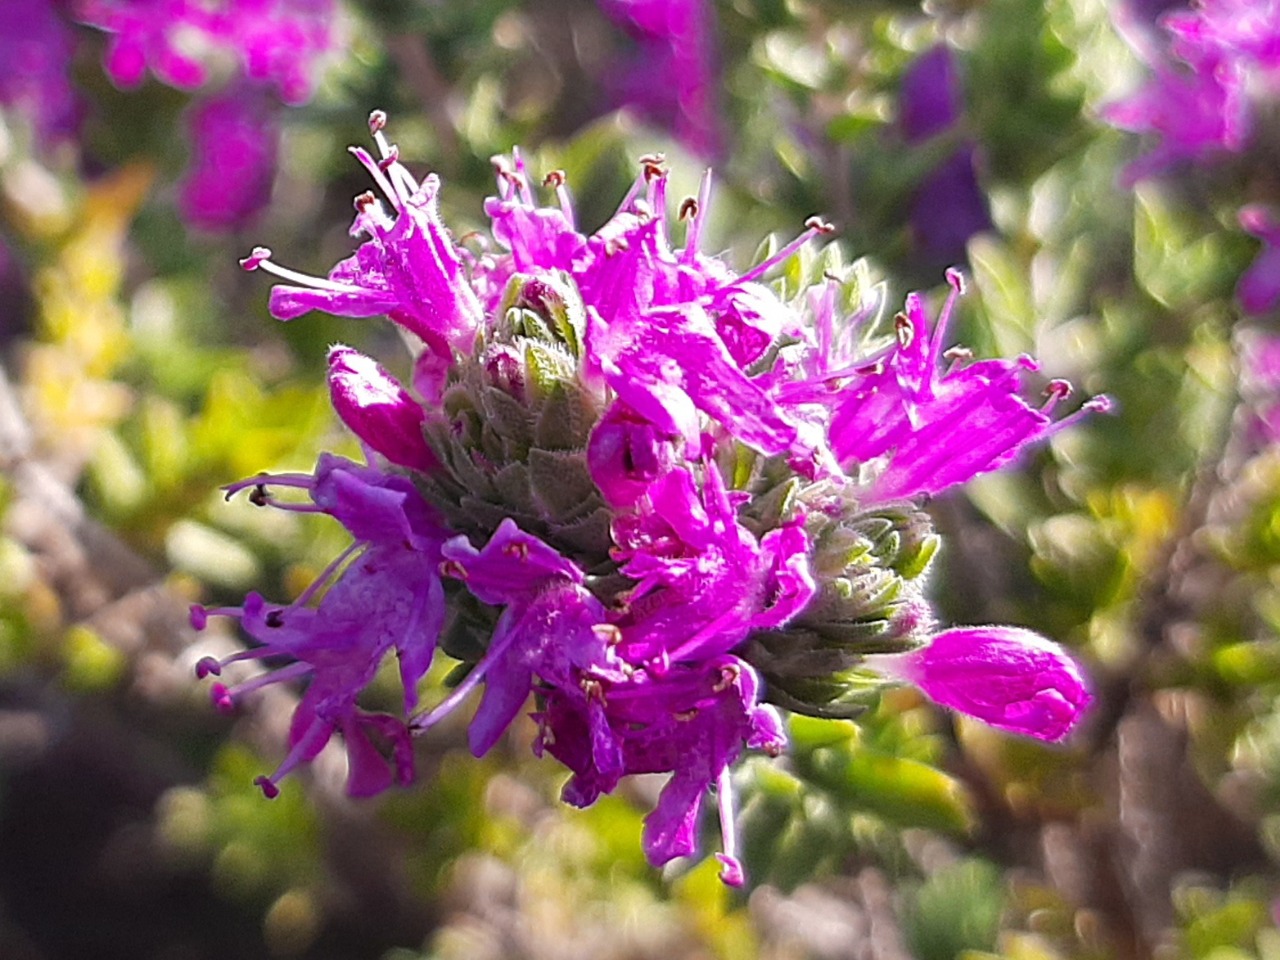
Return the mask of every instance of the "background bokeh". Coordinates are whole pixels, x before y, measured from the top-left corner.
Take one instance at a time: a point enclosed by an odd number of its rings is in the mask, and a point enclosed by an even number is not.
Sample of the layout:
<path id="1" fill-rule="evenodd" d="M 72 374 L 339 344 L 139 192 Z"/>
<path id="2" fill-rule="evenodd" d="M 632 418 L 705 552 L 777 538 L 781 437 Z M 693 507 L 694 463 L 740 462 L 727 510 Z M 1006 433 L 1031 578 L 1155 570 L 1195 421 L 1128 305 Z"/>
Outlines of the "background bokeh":
<path id="1" fill-rule="evenodd" d="M 1159 142 L 1111 126 L 1109 110 L 1163 69 L 1149 54 L 1175 5 L 1101 0 L 419 0 L 221 5 L 300 60 L 237 58 L 263 39 L 211 32 L 190 71 L 186 38 L 144 45 L 150 70 L 129 80 L 128 15 L 156 24 L 187 8 L 147 0 L 79 4 L 0 0 L 0 955 L 4 960 L 487 960 L 487 958 L 1280 958 L 1280 357 L 1275 303 L 1235 293 L 1262 248 L 1256 281 L 1280 286 L 1280 266 L 1237 220 L 1241 208 L 1280 200 L 1280 99 L 1257 84 L 1253 136 L 1237 149 L 1187 154 L 1153 170 L 1133 165 Z M 749 881 L 743 892 L 717 881 L 714 860 L 654 871 L 645 863 L 637 837 L 660 783 L 635 780 L 585 811 L 558 803 L 564 770 L 532 756 L 531 722 L 477 762 L 466 750 L 464 715 L 419 741 L 419 781 L 413 788 L 354 802 L 344 796 L 341 750 L 332 749 L 266 802 L 252 784 L 272 768 L 287 726 L 291 693 L 267 689 L 248 710 L 218 716 L 193 665 L 240 642 L 229 630 L 192 634 L 187 605 L 230 601 L 252 589 L 293 596 L 345 545 L 329 520 L 223 502 L 220 485 L 268 469 L 308 469 L 321 449 L 356 453 L 330 410 L 322 372 L 327 344 L 341 340 L 404 374 L 408 359 L 389 325 L 311 316 L 286 325 L 267 315 L 267 281 L 236 264 L 256 244 L 317 275 L 351 251 L 350 200 L 367 186 L 345 145 L 365 142 L 371 108 L 387 110 L 402 158 L 444 179 L 443 218 L 459 237 L 484 227 L 492 155 L 521 147 L 532 171 L 567 170 L 581 222 L 592 229 L 610 216 L 643 154 L 661 151 L 679 197 L 694 192 L 703 168 L 715 168 L 708 247 L 744 268 L 765 237 L 795 235 L 817 212 L 839 227 L 838 254 L 899 304 L 905 291 L 941 286 L 943 268 L 959 264 L 971 279 L 956 338 L 981 355 L 1035 354 L 1046 374 L 1112 396 L 1118 411 L 1056 435 L 1047 450 L 931 504 L 946 542 L 931 587 L 946 622 L 1023 624 L 1076 650 L 1094 680 L 1098 700 L 1082 731 L 1064 748 L 1020 741 L 938 711 L 909 688 L 886 693 L 858 723 L 794 720 L 785 763 L 746 760 L 736 774 Z M 637 11 L 670 7 L 680 28 L 664 32 Z M 294 35 L 289 10 L 309 12 L 318 33 Z"/>

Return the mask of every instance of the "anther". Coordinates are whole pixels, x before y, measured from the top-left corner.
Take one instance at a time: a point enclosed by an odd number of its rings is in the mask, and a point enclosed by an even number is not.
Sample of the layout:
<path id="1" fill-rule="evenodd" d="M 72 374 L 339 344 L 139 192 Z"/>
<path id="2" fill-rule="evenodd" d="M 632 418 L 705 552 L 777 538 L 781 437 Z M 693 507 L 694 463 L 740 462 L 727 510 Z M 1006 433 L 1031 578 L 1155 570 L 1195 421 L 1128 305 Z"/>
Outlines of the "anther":
<path id="1" fill-rule="evenodd" d="M 383 111 L 378 109 L 371 112 L 368 119 L 368 124 L 371 135 L 376 135 L 384 129 L 388 120 L 387 114 Z"/>
<path id="2" fill-rule="evenodd" d="M 948 268 L 945 272 L 945 277 L 948 284 L 959 294 L 964 295 L 966 288 L 966 282 L 963 274 L 957 268 Z"/>
<path id="3" fill-rule="evenodd" d="M 547 173 L 543 180 L 543 186 L 557 189 L 563 186 L 566 182 L 566 175 L 564 171 L 559 169 L 554 169 Z"/>
<path id="4" fill-rule="evenodd" d="M 200 659 L 195 666 L 195 674 L 197 678 L 202 680 L 209 676 L 221 676 L 221 664 L 216 658 L 207 656 Z"/>
<path id="5" fill-rule="evenodd" d="M 284 624 L 284 619 L 281 610 L 272 610 L 265 615 L 264 620 L 265 625 L 272 628 L 281 628 Z"/>
<path id="6" fill-rule="evenodd" d="M 441 575 L 454 578 L 465 582 L 469 578 L 469 574 L 461 564 L 453 560 L 446 560 L 441 563 L 438 568 Z"/>
<path id="7" fill-rule="evenodd" d="M 224 714 L 230 714 L 234 712 L 234 700 L 228 688 L 223 683 L 214 683 L 210 689 L 210 696 L 215 709 Z"/>
<path id="8" fill-rule="evenodd" d="M 595 624 L 591 628 L 596 637 L 608 646 L 615 646 L 621 643 L 623 638 L 622 630 L 613 624 Z"/>
<path id="9" fill-rule="evenodd" d="M 973 351 L 965 346 L 955 345 L 944 351 L 943 358 L 949 361 L 956 362 L 967 362 L 973 358 Z"/>
<path id="10" fill-rule="evenodd" d="M 527 560 L 529 553 L 529 548 L 527 544 L 523 542 L 518 541 L 508 544 L 503 548 L 503 552 L 509 556 L 519 561 L 523 561 Z"/>
<path id="11" fill-rule="evenodd" d="M 259 483 L 252 490 L 248 496 L 249 502 L 255 506 L 260 507 L 267 506 L 270 502 L 269 495 L 265 484 Z"/>
<path id="12" fill-rule="evenodd" d="M 686 711 L 678 711 L 673 714 L 674 718 L 680 722 L 688 722 L 692 720 L 698 715 L 699 711 L 697 707 L 693 707 Z"/>
<path id="13" fill-rule="evenodd" d="M 733 684 L 737 682 L 741 674 L 741 670 L 737 665 L 729 664 L 722 667 L 720 671 L 720 678 L 712 687 L 713 692 L 718 694 L 723 692 Z"/>
<path id="14" fill-rule="evenodd" d="M 250 256 L 242 259 L 239 262 L 242 268 L 250 272 L 258 269 L 263 262 L 272 258 L 272 251 L 268 248 L 264 246 L 255 246 L 251 252 Z"/>
<path id="15" fill-rule="evenodd" d="M 1049 382 L 1044 391 L 1044 395 L 1054 401 L 1065 399 L 1071 395 L 1073 389 L 1071 383 L 1064 379 L 1054 379 Z"/>
<path id="16" fill-rule="evenodd" d="M 915 336 L 915 329 L 907 315 L 903 313 L 898 313 L 894 319 L 895 333 L 900 345 L 904 348 L 909 347 L 913 341 Z"/>
<path id="17" fill-rule="evenodd" d="M 699 213 L 699 207 L 697 199 L 693 197 L 686 197 L 682 202 L 679 208 L 678 215 L 678 219 L 682 221 L 696 218 Z"/>
<path id="18" fill-rule="evenodd" d="M 609 238 L 605 243 L 605 251 L 607 256 L 612 256 L 618 253 L 629 249 L 629 241 L 624 237 Z"/>
<path id="19" fill-rule="evenodd" d="M 354 197 L 353 204 L 357 211 L 362 213 L 377 204 L 377 198 L 373 191 L 366 191 Z"/>
<path id="20" fill-rule="evenodd" d="M 205 607 L 200 604 L 192 604 L 189 609 L 189 620 L 191 625 L 194 630 L 201 631 L 207 627 L 208 613 Z"/>
<path id="21" fill-rule="evenodd" d="M 399 161 L 399 150 L 398 145 L 393 144 L 388 148 L 386 156 L 378 161 L 378 168 L 384 172 Z"/>
<path id="22" fill-rule="evenodd" d="M 815 215 L 805 220 L 804 225 L 807 229 L 813 230 L 821 234 L 830 234 L 835 232 L 835 226 Z"/>
<path id="23" fill-rule="evenodd" d="M 260 788 L 266 799 L 275 799 L 279 794 L 279 787 L 269 778 L 265 776 L 259 776 L 254 779 L 254 784 Z"/>
<path id="24" fill-rule="evenodd" d="M 583 693 L 589 701 L 594 700 L 602 703 L 604 699 L 603 685 L 597 680 L 588 678 L 584 678 L 580 683 L 580 687 Z"/>

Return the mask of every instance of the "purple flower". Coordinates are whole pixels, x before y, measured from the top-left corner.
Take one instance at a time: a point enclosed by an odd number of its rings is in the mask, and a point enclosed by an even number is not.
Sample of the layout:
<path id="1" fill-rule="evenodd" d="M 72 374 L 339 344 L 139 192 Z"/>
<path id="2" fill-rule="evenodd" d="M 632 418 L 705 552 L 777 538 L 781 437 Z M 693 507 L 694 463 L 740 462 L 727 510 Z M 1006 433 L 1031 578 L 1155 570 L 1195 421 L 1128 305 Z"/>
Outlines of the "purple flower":
<path id="1" fill-rule="evenodd" d="M 677 138 L 694 153 L 705 158 L 717 157 L 722 152 L 722 133 L 719 125 L 715 91 L 717 86 L 714 10 L 706 0 L 600 0 L 601 10 L 630 32 L 638 45 L 633 57 L 610 75 L 617 103 L 633 107 L 644 116 L 669 126 Z"/>
<path id="2" fill-rule="evenodd" d="M 1106 398 L 1091 399 L 1075 416 L 1054 422 L 1049 416 L 1054 405 L 1071 391 L 1065 381 L 1050 382 L 1045 405 L 1038 409 L 1022 400 L 1024 375 L 1037 369 L 1031 357 L 970 362 L 965 354 L 944 352 L 946 330 L 961 284 L 957 274 L 949 274 L 953 288 L 931 333 L 922 297 L 909 294 L 905 313 L 897 318 L 898 347 L 865 371 L 834 402 L 830 443 L 837 458 L 848 467 L 882 461 L 870 485 L 869 498 L 882 501 L 936 493 L 1013 462 L 1026 447 L 1037 445 L 1087 411 L 1108 409 Z"/>
<path id="3" fill-rule="evenodd" d="M 1251 265 L 1241 276 L 1236 289 L 1236 297 L 1245 312 L 1256 316 L 1271 312 L 1280 302 L 1280 223 L 1270 211 L 1261 206 L 1251 205 L 1242 209 L 1239 214 L 1240 225 L 1248 232 L 1263 242 L 1263 247 Z"/>
<path id="4" fill-rule="evenodd" d="M 975 717 L 996 728 L 1052 742 L 1061 741 L 1075 728 L 1092 698 L 1078 666 L 1061 647 L 1022 627 L 992 627 L 951 628 L 936 635 L 927 646 L 906 654 L 867 657 L 866 666 L 917 686 L 937 703 Z"/>
<path id="5" fill-rule="evenodd" d="M 879 656 L 890 676 L 919 682 L 939 700 L 981 713 L 1005 728 L 1061 737 L 1075 721 L 1013 667 L 995 708 L 992 664 L 1039 663 L 1057 649 L 1022 630 L 944 631 L 919 655 L 933 628 L 921 582 L 938 540 L 915 497 L 932 494 L 1008 463 L 1072 419 L 1052 422 L 1048 410 L 1068 389 L 1054 381 L 1040 410 L 1021 399 L 1030 359 L 971 361 L 941 350 L 959 281 L 932 332 L 920 296 L 910 297 L 892 343 L 870 354 L 863 348 L 874 305 L 841 315 L 841 280 L 830 275 L 789 303 L 765 283 L 768 274 L 830 228 L 814 219 L 800 237 L 742 275 L 699 249 L 711 182 L 680 204 L 684 246 L 672 240 L 662 158 L 649 156 L 615 215 L 594 235 L 580 233 L 562 172 L 547 175 L 554 202 L 541 205 L 520 156 L 497 163 L 498 193 L 485 203 L 495 243 L 457 244 L 439 218 L 437 178 L 416 181 L 382 132 L 385 116 L 370 118 L 380 158 L 354 150 L 390 207 L 370 193 L 358 197 L 354 232 L 368 238 L 323 278 L 295 274 L 260 247 L 242 262 L 286 280 L 271 292 L 271 312 L 285 321 L 317 308 L 353 318 L 384 315 L 413 334 L 413 394 L 370 359 L 342 346 L 330 352 L 329 380 L 334 407 L 380 467 L 324 459 L 314 473 L 247 480 L 258 501 L 331 514 L 351 532 L 357 554 L 314 608 L 305 597 L 279 609 L 254 597 L 229 610 L 261 646 L 232 660 L 288 655 L 291 665 L 215 694 L 224 704 L 272 679 L 312 675 L 289 758 L 269 783 L 314 754 L 336 729 L 346 737 L 359 792 L 371 792 L 392 776 L 370 759 L 392 729 L 423 733 L 483 687 L 468 738 L 477 756 L 491 750 L 531 698 L 540 733 L 534 749 L 555 756 L 573 772 L 563 799 L 586 806 L 632 773 L 671 776 L 645 826 L 643 845 L 655 865 L 694 853 L 698 818 L 709 790 L 718 796 L 725 882 L 742 883 L 733 828 L 732 766 L 748 748 L 776 754 L 786 746 L 782 720 L 768 698 L 819 716 L 838 716 L 861 689 L 849 672 Z M 400 656 L 406 713 L 374 728 L 354 698 L 392 649 Z M 431 711 L 413 716 L 414 695 L 448 614 L 444 648 L 470 666 L 465 678 Z M 947 651 L 954 638 L 972 634 L 985 674 Z M 276 486 L 306 489 L 312 505 L 272 501 Z"/>
<path id="6" fill-rule="evenodd" d="M 919 56 L 903 74 L 899 96 L 899 124 L 904 138 L 909 144 L 925 141 L 950 129 L 961 119 L 964 103 L 958 65 L 954 51 L 946 44 L 938 44 Z"/>
<path id="7" fill-rule="evenodd" d="M 179 210 L 188 224 L 207 231 L 225 231 L 245 225 L 268 201 L 275 172 L 278 134 L 272 105 L 257 88 L 240 85 L 217 96 L 195 103 L 188 112 L 186 123 L 192 148 L 191 162 L 179 188 Z"/>
<path id="8" fill-rule="evenodd" d="M 0 73 L 0 105 L 14 110 L 25 117 L 41 140 L 47 141 L 72 134 L 79 121 L 80 102 L 68 78 L 68 68 L 74 52 L 74 35 L 53 0 L 5 0 L 0 6 L 0 61 L 5 67 Z"/>
<path id="9" fill-rule="evenodd" d="M 986 198 L 977 179 L 977 145 L 967 138 L 960 141 L 923 179 L 912 198 L 910 220 L 913 237 L 920 252 L 933 263 L 950 264 L 964 259 L 969 237 L 992 227 Z M 962 121 L 963 94 L 955 52 L 945 44 L 939 44 L 920 56 L 904 74 L 899 99 L 899 126 L 908 145 L 920 144 L 953 131 Z"/>
<path id="10" fill-rule="evenodd" d="M 235 58 L 248 78 L 274 84 L 285 103 L 305 103 L 311 96 L 317 62 L 333 45 L 333 26 L 336 12 L 331 0 L 233 0 L 213 6 L 193 0 L 78 0 L 77 18 L 110 34 L 104 69 L 117 85 L 126 89 L 139 86 L 149 69 L 163 84 L 190 91 L 207 83 L 211 60 L 220 55 Z"/>
<path id="11" fill-rule="evenodd" d="M 1104 108 L 1103 117 L 1120 128 L 1158 137 L 1156 148 L 1125 170 L 1128 183 L 1159 173 L 1182 161 L 1209 162 L 1221 153 L 1243 151 L 1252 133 L 1256 98 L 1275 95 L 1280 83 L 1280 8 L 1274 0 L 1202 0 L 1191 7 L 1166 13 L 1160 20 L 1161 33 L 1151 31 L 1141 11 L 1121 6 L 1117 12 L 1117 26 L 1153 74 L 1148 83 L 1134 94 Z"/>
<path id="12" fill-rule="evenodd" d="M 265 793 L 274 797 L 279 779 L 317 754 L 336 730 L 343 733 L 350 763 L 348 789 L 353 795 L 368 796 L 390 786 L 393 773 L 378 761 L 368 733 L 377 733 L 393 750 L 395 780 L 405 784 L 412 776 L 412 755 L 406 726 L 396 718 L 370 715 L 356 707 L 356 697 L 372 680 L 385 656 L 394 651 L 398 658 L 406 712 L 417 703 L 417 685 L 429 666 L 445 615 L 444 592 L 437 570 L 443 531 L 409 480 L 324 454 L 312 475 L 263 476 L 228 487 L 228 494 L 251 487 L 255 502 L 293 510 L 328 513 L 344 525 L 356 541 L 291 605 L 270 604 L 251 593 L 240 608 L 192 609 L 193 624 L 201 629 L 210 614 L 234 617 L 259 646 L 219 661 L 202 660 L 197 673 L 220 675 L 225 667 L 237 661 L 287 657 L 292 662 L 229 687 L 215 683 L 212 692 L 216 705 L 230 710 L 238 699 L 268 684 L 310 676 L 310 684 L 294 715 L 288 756 L 274 774 L 259 781 Z M 295 488 L 308 491 L 312 505 L 276 501 L 268 491 L 272 488 Z M 324 597 L 314 609 L 306 604 L 325 586 Z"/>
<path id="13" fill-rule="evenodd" d="M 696 851 L 697 822 L 709 786 L 716 786 L 723 843 L 721 878 L 730 885 L 740 886 L 745 878 L 737 858 L 729 768 L 746 746 L 776 756 L 786 747 L 786 737 L 776 709 L 759 703 L 759 681 L 752 667 L 735 657 L 721 655 L 696 666 L 679 667 L 660 674 L 639 670 L 622 685 L 600 685 L 597 695 L 609 724 L 604 730 L 593 724 L 577 702 L 551 695 L 545 709 L 536 715 L 542 728 L 535 750 L 549 752 L 575 772 L 562 794 L 567 802 L 584 807 L 615 786 L 621 774 L 672 773 L 654 810 L 646 817 L 642 843 L 650 862 L 658 866 Z M 602 742 L 610 744 L 610 754 L 621 757 L 617 769 L 603 770 L 595 760 Z"/>

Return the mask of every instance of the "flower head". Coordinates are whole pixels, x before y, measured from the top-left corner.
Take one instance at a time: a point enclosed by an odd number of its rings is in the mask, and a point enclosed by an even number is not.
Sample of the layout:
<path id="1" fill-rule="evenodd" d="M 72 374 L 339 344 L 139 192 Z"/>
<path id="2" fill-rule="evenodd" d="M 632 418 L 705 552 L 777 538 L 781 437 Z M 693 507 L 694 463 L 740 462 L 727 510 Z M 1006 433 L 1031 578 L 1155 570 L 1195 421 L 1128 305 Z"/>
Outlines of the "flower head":
<path id="1" fill-rule="evenodd" d="M 486 203 L 495 244 L 479 254 L 455 242 L 438 215 L 436 177 L 415 180 L 383 133 L 384 116 L 370 120 L 381 159 L 354 150 L 390 206 L 368 194 L 357 199 L 358 251 L 320 279 L 282 268 L 261 247 L 242 263 L 286 280 L 272 291 L 271 312 L 286 321 L 316 308 L 355 318 L 383 314 L 415 335 L 414 378 L 407 386 L 349 347 L 332 348 L 329 375 L 335 409 L 366 447 L 373 466 L 323 459 L 314 474 L 248 480 L 260 501 L 277 485 L 308 490 L 313 505 L 278 505 L 327 512 L 352 532 L 357 556 L 313 608 L 308 594 L 284 608 L 254 598 L 229 611 L 262 646 L 232 659 L 287 655 L 295 660 L 275 676 L 313 676 L 285 770 L 312 756 L 335 729 L 347 735 L 353 773 L 367 768 L 366 720 L 354 701 L 382 657 L 394 650 L 401 660 L 407 729 L 426 732 L 482 686 L 468 736 L 476 755 L 491 749 L 532 696 L 539 733 L 535 746 L 572 770 L 564 800 L 587 805 L 631 773 L 666 773 L 671 777 L 645 824 L 643 845 L 655 865 L 694 852 L 697 819 L 710 789 L 719 797 L 725 882 L 742 883 L 733 829 L 732 766 L 746 749 L 780 753 L 786 740 L 775 703 L 819 716 L 849 716 L 881 680 L 869 667 L 886 656 L 891 678 L 920 682 L 942 702 L 977 712 L 1005 728 L 1063 736 L 1074 721 L 1024 675 L 1009 673 L 1000 712 L 983 699 L 993 674 L 934 661 L 954 643 L 954 630 L 936 636 L 922 582 L 939 541 L 916 499 L 1004 465 L 1066 423 L 1049 415 L 1066 386 L 1055 382 L 1043 408 L 1022 400 L 1030 359 L 967 362 L 943 352 L 946 321 L 959 285 L 931 331 L 922 298 L 912 296 L 891 343 L 868 352 L 863 335 L 873 310 L 838 311 L 847 289 L 832 275 L 789 303 L 766 284 L 768 273 L 831 228 L 815 219 L 798 239 L 743 274 L 702 252 L 700 233 L 711 184 L 680 204 L 685 244 L 673 240 L 662 158 L 650 156 L 616 214 L 595 234 L 580 233 L 561 171 L 546 177 L 555 199 L 542 206 L 520 156 L 498 162 L 498 193 Z M 437 644 L 447 612 L 450 627 L 438 644 L 470 668 L 438 706 L 413 716 L 414 688 Z M 1030 633 L 990 628 L 985 663 L 1053 660 Z M 226 702 L 248 692 L 243 685 L 216 694 Z M 382 783 L 362 773 L 359 788 Z"/>

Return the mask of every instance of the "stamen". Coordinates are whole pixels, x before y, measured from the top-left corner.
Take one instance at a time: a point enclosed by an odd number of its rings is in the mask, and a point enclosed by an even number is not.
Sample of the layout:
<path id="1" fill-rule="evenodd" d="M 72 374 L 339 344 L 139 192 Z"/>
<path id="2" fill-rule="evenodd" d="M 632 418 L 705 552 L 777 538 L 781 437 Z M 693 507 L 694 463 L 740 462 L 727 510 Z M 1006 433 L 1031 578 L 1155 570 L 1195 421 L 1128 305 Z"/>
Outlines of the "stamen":
<path id="1" fill-rule="evenodd" d="M 903 313 L 897 313 L 894 318 L 895 335 L 900 345 L 904 349 L 909 348 L 913 342 L 915 337 L 915 329 L 909 317 Z"/>
<path id="2" fill-rule="evenodd" d="M 699 207 L 696 198 L 690 197 L 685 197 L 678 210 L 678 220 L 685 221 L 698 216 Z"/>
<path id="3" fill-rule="evenodd" d="M 646 182 L 650 182 L 666 175 L 665 165 L 666 161 L 665 155 L 661 153 L 645 154 L 639 160 L 642 170 L 642 174 Z"/>
<path id="4" fill-rule="evenodd" d="M 820 235 L 832 232 L 835 228 L 815 217 L 811 217 L 806 222 L 806 231 L 787 244 L 771 257 L 767 258 L 741 276 L 729 286 L 750 282 L 756 280 L 775 267 L 783 263 L 798 251 L 810 240 Z"/>
<path id="5" fill-rule="evenodd" d="M 399 162 L 399 151 L 398 146 L 393 144 L 385 151 L 383 156 L 378 162 L 379 169 L 386 171 Z"/>
<path id="6" fill-rule="evenodd" d="M 235 494 L 250 487 L 257 488 L 268 486 L 279 486 L 303 489 L 310 491 L 314 487 L 315 478 L 309 474 L 294 473 L 282 474 L 264 474 L 223 486 L 225 493 L 225 499 L 229 501 Z"/>
<path id="7" fill-rule="evenodd" d="M 278 797 L 280 791 L 276 783 L 266 776 L 260 775 L 254 779 L 253 783 L 260 788 L 265 798 L 270 800 Z"/>
<path id="8" fill-rule="evenodd" d="M 404 198 L 388 178 L 378 162 L 363 148 L 356 146 L 352 146 L 347 149 L 368 172 L 381 192 L 388 198 L 397 212 L 401 211 Z"/>
<path id="9" fill-rule="evenodd" d="M 734 664 L 728 664 L 720 668 L 720 676 L 717 682 L 713 684 L 712 689 L 714 693 L 722 693 L 739 680 L 741 673 L 741 668 Z"/>
<path id="10" fill-rule="evenodd" d="M 591 628 L 596 637 L 609 646 L 616 646 L 622 642 L 623 638 L 623 633 L 621 629 L 612 624 L 595 624 Z"/>
<path id="11" fill-rule="evenodd" d="M 464 582 L 469 579 L 469 575 L 466 569 L 459 562 L 452 560 L 447 560 L 439 563 L 438 570 L 440 575 L 457 579 Z"/>
<path id="12" fill-rule="evenodd" d="M 1054 379 L 1045 387 L 1044 394 L 1046 399 L 1041 408 L 1042 413 L 1049 414 L 1054 408 L 1058 402 L 1069 397 L 1073 389 L 1069 381 L 1062 379 Z"/>
<path id="13" fill-rule="evenodd" d="M 207 656 L 200 659 L 195 666 L 195 674 L 198 679 L 202 680 L 209 676 L 220 676 L 222 671 L 222 664 L 218 659 L 210 656 Z"/>
<path id="14" fill-rule="evenodd" d="M 299 285 L 334 292 L 359 294 L 364 292 L 363 288 L 354 285 L 338 283 L 329 279 L 306 274 L 278 265 L 271 258 L 271 251 L 264 247 L 255 247 L 250 256 L 242 259 L 240 263 L 243 268 L 250 271 L 260 268 L 280 278 Z"/>
<path id="15" fill-rule="evenodd" d="M 251 252 L 250 256 L 242 259 L 239 262 L 243 269 L 250 272 L 254 271 L 264 262 L 269 260 L 272 256 L 272 251 L 268 248 L 264 246 L 255 246 Z"/>
<path id="16" fill-rule="evenodd" d="M 700 185 L 698 196 L 695 202 L 696 209 L 688 222 L 685 240 L 685 249 L 682 255 L 682 259 L 687 262 L 696 256 L 700 248 L 700 240 L 703 222 L 706 218 L 702 214 L 709 210 L 712 176 L 711 169 L 704 172 Z"/>
<path id="17" fill-rule="evenodd" d="M 566 180 L 566 175 L 564 171 L 560 169 L 554 169 L 547 173 L 543 180 L 543 187 L 551 187 L 557 189 L 565 185 Z"/>
<path id="18" fill-rule="evenodd" d="M 371 135 L 376 135 L 384 129 L 387 123 L 388 118 L 386 112 L 379 109 L 375 109 L 370 114 L 368 120 L 369 129 Z"/>
<path id="19" fill-rule="evenodd" d="M 286 609 L 292 610 L 304 605 L 327 583 L 332 579 L 340 567 L 356 552 L 363 548 L 365 544 L 361 541 L 356 541 L 346 548 L 332 561 L 325 568 L 316 579 L 312 581 Z"/>
<path id="20" fill-rule="evenodd" d="M 742 866 L 736 855 L 736 832 L 734 823 L 733 794 L 729 769 L 726 765 L 720 772 L 717 779 L 717 797 L 723 852 L 715 856 L 723 868 L 719 876 L 722 882 L 729 886 L 738 887 L 742 886 L 745 878 Z"/>
<path id="21" fill-rule="evenodd" d="M 422 734 L 438 723 L 454 709 L 486 675 L 489 664 L 505 653 L 519 634 L 518 631 L 509 631 L 500 641 L 492 644 L 485 655 L 455 689 L 438 705 L 427 713 L 409 720 L 409 728 L 415 734 Z"/>

